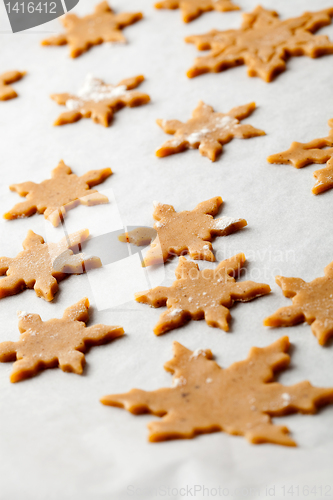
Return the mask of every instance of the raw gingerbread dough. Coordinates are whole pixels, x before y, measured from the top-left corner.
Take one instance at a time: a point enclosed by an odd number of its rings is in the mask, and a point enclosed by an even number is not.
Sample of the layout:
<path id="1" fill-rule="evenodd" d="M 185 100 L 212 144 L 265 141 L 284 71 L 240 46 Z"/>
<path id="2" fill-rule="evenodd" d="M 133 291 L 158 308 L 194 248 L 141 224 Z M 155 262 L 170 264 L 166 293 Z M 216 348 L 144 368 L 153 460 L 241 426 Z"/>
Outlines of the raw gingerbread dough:
<path id="1" fill-rule="evenodd" d="M 162 157 L 181 152 L 187 149 L 199 149 L 200 154 L 207 157 L 214 162 L 217 157 L 222 151 L 222 145 L 229 143 L 234 137 L 245 139 L 265 135 L 265 132 L 248 124 L 241 124 L 239 120 L 243 120 L 252 114 L 256 106 L 254 102 L 233 108 L 227 114 L 214 112 L 214 108 L 200 101 L 197 107 L 192 114 L 192 118 L 188 120 L 185 124 L 177 120 L 164 120 L 158 119 L 157 123 L 166 133 L 174 135 L 175 138 L 164 143 L 160 149 L 156 151 L 156 156 Z"/>
<path id="2" fill-rule="evenodd" d="M 290 361 L 288 337 L 283 337 L 265 348 L 252 347 L 246 360 L 235 362 L 226 369 L 221 368 L 212 358 L 212 351 L 199 349 L 193 352 L 177 342 L 173 343 L 174 358 L 164 365 L 165 370 L 173 374 L 173 387 L 148 391 L 133 389 L 127 393 L 104 396 L 100 401 L 105 405 L 124 408 L 134 414 L 148 413 L 161 417 L 161 421 L 153 421 L 148 424 L 150 442 L 155 442 L 180 438 L 192 438 L 199 434 L 223 431 L 233 435 L 242 435 L 250 442 L 256 444 L 268 442 L 288 446 L 296 446 L 295 441 L 291 438 L 287 427 L 274 425 L 271 418 L 297 412 L 307 414 L 314 414 L 319 407 L 333 402 L 333 388 L 315 388 L 307 380 L 291 386 L 285 386 L 274 381 L 275 374 L 287 367 Z"/>
<path id="3" fill-rule="evenodd" d="M 22 79 L 27 72 L 22 72 L 14 70 L 10 71 L 4 73 L 0 75 L 0 100 L 9 100 L 18 97 L 18 95 L 14 89 L 9 84 L 14 83 Z"/>
<path id="4" fill-rule="evenodd" d="M 156 230 L 152 228 L 146 227 L 139 227 L 135 229 L 122 234 L 118 236 L 119 241 L 128 243 L 132 244 L 136 246 L 146 246 L 150 244 L 157 234 Z"/>
<path id="5" fill-rule="evenodd" d="M 290 326 L 306 321 L 311 327 L 313 333 L 317 338 L 320 345 L 325 345 L 329 339 L 333 336 L 333 261 L 324 270 L 325 276 L 316 279 L 308 283 L 299 278 L 290 278 L 279 276 L 276 277 L 276 282 L 282 289 L 284 296 L 292 299 L 293 305 L 278 309 L 275 313 L 264 320 L 264 325 L 273 327 Z"/>
<path id="6" fill-rule="evenodd" d="M 102 265 L 99 257 L 87 257 L 82 253 L 73 254 L 73 250 L 77 251 L 81 249 L 81 243 L 87 239 L 89 235 L 88 229 L 84 229 L 71 234 L 65 237 L 57 243 L 44 243 L 44 239 L 39 235 L 29 230 L 27 236 L 22 245 L 24 249 L 15 258 L 4 257 L 0 257 L 0 275 L 6 275 L 5 278 L 0 279 L 0 299 L 10 295 L 14 295 L 27 288 L 34 288 L 36 295 L 43 298 L 48 301 L 53 300 L 54 296 L 58 290 L 58 282 L 64 279 L 70 274 L 80 274 L 85 271 Z M 56 260 L 56 267 L 53 266 Z"/>
<path id="7" fill-rule="evenodd" d="M 239 274 L 246 260 L 244 254 L 238 254 L 233 257 L 223 261 L 214 269 L 204 269 L 200 271 L 197 264 L 188 260 L 184 257 L 180 257 L 178 266 L 175 273 L 177 279 L 170 287 L 160 286 L 153 289 L 135 294 L 136 301 L 155 307 L 167 306 L 167 310 L 162 313 L 154 329 L 155 335 L 160 335 L 172 329 L 180 327 L 191 319 L 197 320 L 204 319 L 209 326 L 220 328 L 225 331 L 229 330 L 228 322 L 232 319 L 229 310 L 235 301 L 246 302 L 269 293 L 270 289 L 269 285 L 246 281 L 236 283 L 235 277 Z"/>
<path id="8" fill-rule="evenodd" d="M 88 74 L 84 84 L 78 92 L 77 96 L 66 93 L 60 94 L 54 94 L 50 97 L 60 105 L 64 105 L 70 110 L 62 113 L 54 123 L 55 126 L 76 122 L 83 118 L 91 118 L 94 122 L 102 125 L 108 127 L 113 117 L 114 113 L 125 106 L 132 107 L 139 106 L 148 103 L 150 99 L 149 95 L 136 91 L 132 90 L 139 86 L 144 79 L 142 75 L 137 76 L 123 80 L 116 85 L 106 84 L 101 80 Z"/>
<path id="9" fill-rule="evenodd" d="M 80 18 L 75 14 L 71 13 L 61 18 L 61 21 L 66 30 L 66 33 L 51 37 L 42 41 L 42 45 L 48 46 L 53 45 L 59 46 L 69 44 L 70 48 L 70 56 L 74 58 L 89 50 L 92 46 L 101 44 L 105 42 L 127 42 L 121 31 L 124 28 L 141 20 L 143 16 L 141 12 L 115 14 L 106 1 L 104 1 L 95 6 L 95 12 Z"/>
<path id="10" fill-rule="evenodd" d="M 243 22 L 241 28 L 224 31 L 213 30 L 206 34 L 185 37 L 186 42 L 195 44 L 199 50 L 213 49 L 208 55 L 195 60 L 194 66 L 187 72 L 187 76 L 191 78 L 207 72 L 219 72 L 237 66 L 246 64 L 248 68 L 248 76 L 257 76 L 270 83 L 279 73 L 285 71 L 287 58 L 304 55 L 313 58 L 333 53 L 333 44 L 326 35 L 316 36 L 312 34 L 322 27 L 330 24 L 333 16 L 333 7 L 315 12 L 306 12 L 302 16 L 281 21 L 277 13 L 258 6 L 250 13 L 243 14 Z"/>
<path id="11" fill-rule="evenodd" d="M 58 165 L 52 172 L 52 178 L 44 181 L 39 184 L 30 181 L 24 183 L 11 185 L 9 190 L 17 192 L 21 196 L 26 197 L 26 201 L 15 205 L 9 212 L 5 213 L 3 217 L 10 220 L 19 218 L 28 217 L 36 213 L 44 213 L 44 217 L 51 222 L 54 226 L 58 226 L 68 210 L 71 210 L 80 204 L 90 206 L 106 203 L 109 201 L 107 197 L 97 191 L 89 188 L 101 183 L 113 173 L 110 168 L 89 171 L 85 174 L 79 177 L 72 173 L 71 169 L 61 160 Z"/>
<path id="12" fill-rule="evenodd" d="M 296 168 L 302 168 L 312 163 L 321 164 L 328 162 L 325 168 L 317 170 L 313 174 L 317 181 L 312 190 L 313 194 L 316 195 L 333 188 L 333 118 L 328 123 L 330 127 L 329 135 L 323 138 L 315 139 L 307 143 L 293 142 L 288 150 L 283 152 L 272 155 L 267 158 L 267 162 L 274 164 L 291 164 Z"/>
<path id="13" fill-rule="evenodd" d="M 223 217 L 216 219 L 212 218 L 218 213 L 219 208 L 223 202 L 221 197 L 215 197 L 211 199 L 198 204 L 192 211 L 188 211 L 176 212 L 173 206 L 162 204 L 155 202 L 153 217 L 157 222 L 154 224 L 154 228 L 157 232 L 157 236 L 152 243 L 145 256 L 144 264 L 148 266 L 166 261 L 171 255 L 183 255 L 188 252 L 191 258 L 212 261 L 216 261 L 212 250 L 212 246 L 210 242 L 214 236 L 226 236 L 238 230 L 247 225 L 246 220 L 242 219 L 227 217 Z"/>
<path id="14" fill-rule="evenodd" d="M 77 374 L 82 374 L 85 363 L 85 358 L 84 354 L 89 346 L 101 345 L 123 335 L 124 331 L 122 327 L 99 324 L 86 328 L 86 324 L 89 318 L 88 310 L 89 306 L 89 300 L 85 298 L 65 309 L 62 319 L 53 319 L 43 322 L 38 314 L 32 314 L 24 312 L 18 312 L 19 321 L 18 326 L 21 334 L 19 342 L 0 342 L 0 362 L 14 361 L 13 370 L 10 376 L 10 381 L 14 383 L 35 375 L 42 369 L 51 368 L 59 366 L 64 372 L 73 372 Z"/>
<path id="15" fill-rule="evenodd" d="M 232 0 L 163 0 L 155 3 L 155 8 L 160 9 L 172 9 L 172 10 L 180 8 L 182 12 L 183 21 L 186 23 L 190 22 L 199 17 L 202 13 L 214 10 L 221 12 L 225 12 L 230 11 L 239 10 L 239 7 L 232 2 Z"/>

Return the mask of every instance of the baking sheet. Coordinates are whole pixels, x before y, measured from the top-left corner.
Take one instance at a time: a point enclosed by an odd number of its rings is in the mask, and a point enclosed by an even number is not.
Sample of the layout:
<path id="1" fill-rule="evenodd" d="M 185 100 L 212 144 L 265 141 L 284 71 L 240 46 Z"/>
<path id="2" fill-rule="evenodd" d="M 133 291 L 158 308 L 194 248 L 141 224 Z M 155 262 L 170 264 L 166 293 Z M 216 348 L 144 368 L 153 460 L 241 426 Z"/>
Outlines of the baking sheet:
<path id="1" fill-rule="evenodd" d="M 59 21 L 20 34 L 10 35 L 2 4 L 0 69 L 28 70 L 27 77 L 14 85 L 20 98 L 0 104 L 1 170 L 0 212 L 4 213 L 20 199 L 7 185 L 28 180 L 39 182 L 48 177 L 61 158 L 79 175 L 94 168 L 111 167 L 114 173 L 99 189 L 112 197 L 109 207 L 79 207 L 67 215 L 66 230 L 70 232 L 87 226 L 93 238 L 126 225 L 152 225 L 153 200 L 175 205 L 176 210 L 190 209 L 200 202 L 220 194 L 224 200 L 221 215 L 247 218 L 248 227 L 229 237 L 216 239 L 213 246 L 220 260 L 243 250 L 249 261 L 243 278 L 269 283 L 273 293 L 250 303 L 233 306 L 230 334 L 208 326 L 201 320 L 157 338 L 151 331 L 161 311 L 132 301 L 131 272 L 109 271 L 105 283 L 119 290 L 120 301 L 102 306 L 105 296 L 94 271 L 84 276 L 73 276 L 60 284 L 60 290 L 52 304 L 42 301 L 32 290 L 0 301 L 0 341 L 19 339 L 16 312 L 22 310 L 40 314 L 43 320 L 61 316 L 66 307 L 87 295 L 92 305 L 91 321 L 124 326 L 126 337 L 105 346 L 95 347 L 86 355 L 87 363 L 83 377 L 50 369 L 30 380 L 14 385 L 8 381 L 12 363 L 0 364 L 0 499 L 75 499 L 172 498 L 286 498 L 306 496 L 308 486 L 313 489 L 306 498 L 332 498 L 333 486 L 332 469 L 333 447 L 333 407 L 327 407 L 314 416 L 294 415 L 274 420 L 287 425 L 300 447 L 293 449 L 272 445 L 251 446 L 244 438 L 217 433 L 190 440 L 148 444 L 146 424 L 156 417 L 132 415 L 123 410 L 103 406 L 98 402 L 101 395 L 126 391 L 136 386 L 148 390 L 171 385 L 171 376 L 163 370 L 163 363 L 172 357 L 172 340 L 177 340 L 189 348 L 210 348 L 223 368 L 245 357 L 252 346 L 266 346 L 286 333 L 292 341 L 292 365 L 278 379 L 287 385 L 306 379 L 319 386 L 333 386 L 332 344 L 320 348 L 308 325 L 272 330 L 261 325 L 264 317 L 291 301 L 283 297 L 273 278 L 278 274 L 311 280 L 323 274 L 324 267 L 332 260 L 332 229 L 333 191 L 314 197 L 311 192 L 315 164 L 299 171 L 289 166 L 267 164 L 267 155 L 287 149 L 293 140 L 305 141 L 328 135 L 327 120 L 333 117 L 333 55 L 314 60 L 305 57 L 290 59 L 287 71 L 269 85 L 258 78 L 247 78 L 245 66 L 217 74 L 209 74 L 190 80 L 184 75 L 198 53 L 194 46 L 182 42 L 186 35 L 204 33 L 212 28 L 225 29 L 240 26 L 242 12 L 210 13 L 185 26 L 178 11 L 157 11 L 150 0 L 116 0 L 111 4 L 117 11 L 143 11 L 145 19 L 124 31 L 128 44 L 105 44 L 72 61 L 68 56 L 68 47 L 48 48 L 39 46 L 47 31 L 61 30 Z M 259 108 L 245 122 L 265 130 L 268 136 L 245 140 L 236 140 L 226 145 L 220 160 L 213 164 L 195 150 L 158 160 L 153 152 L 168 138 L 155 123 L 156 118 L 187 120 L 200 99 L 222 112 L 254 100 Z M 112 127 L 105 129 L 88 120 L 55 129 L 52 124 L 62 109 L 48 97 L 51 93 L 75 92 L 88 72 L 111 83 L 136 74 L 145 74 L 146 80 L 139 89 L 151 95 L 151 104 L 117 113 Z M 40 215 L 27 220 L 1 221 L 1 255 L 15 256 L 29 228 L 55 242 L 64 235 L 64 228 L 52 229 Z M 306 10 L 323 9 L 333 4 L 327 0 L 261 1 L 264 7 L 277 9 L 283 17 L 300 15 Z M 176 261 L 171 261 L 151 279 L 172 284 Z M 92 11 L 95 1 L 81 0 L 75 11 L 82 14 Z M 258 0 L 238 0 L 244 11 L 253 10 Z M 137 277 L 137 291 L 147 288 L 144 277 Z M 322 29 L 333 41 L 333 25 Z M 200 263 L 200 267 L 214 267 L 212 263 Z"/>

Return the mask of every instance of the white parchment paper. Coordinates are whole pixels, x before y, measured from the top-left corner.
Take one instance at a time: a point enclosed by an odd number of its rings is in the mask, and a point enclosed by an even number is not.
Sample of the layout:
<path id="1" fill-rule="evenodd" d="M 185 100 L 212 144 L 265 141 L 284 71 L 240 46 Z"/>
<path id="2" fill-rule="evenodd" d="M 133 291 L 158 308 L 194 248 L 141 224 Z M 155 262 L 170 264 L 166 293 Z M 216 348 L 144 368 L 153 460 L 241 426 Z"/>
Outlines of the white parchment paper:
<path id="1" fill-rule="evenodd" d="M 130 300 L 132 293 L 131 262 L 126 271 L 106 271 L 110 290 L 118 290 L 120 299 L 112 308 L 97 307 L 105 290 L 94 276 L 73 276 L 61 283 L 56 299 L 48 304 L 30 291 L 0 301 L 0 341 L 18 340 L 17 309 L 40 314 L 43 320 L 61 316 L 66 307 L 87 295 L 92 305 L 91 321 L 124 326 L 126 337 L 108 345 L 94 348 L 86 355 L 87 363 L 83 377 L 53 369 L 16 385 L 9 383 L 10 363 L 0 365 L 0 498 L 4 500 L 73 500 L 100 500 L 136 498 L 227 498 L 240 499 L 305 497 L 313 499 L 333 498 L 333 406 L 324 409 L 314 416 L 293 415 L 275 420 L 288 426 L 299 447 L 294 449 L 271 445 L 251 446 L 245 439 L 221 433 L 201 436 L 193 440 L 148 444 L 146 424 L 155 416 L 134 416 L 120 409 L 102 406 L 98 400 L 104 394 L 128 391 L 134 386 L 148 390 L 171 385 L 171 376 L 163 370 L 163 363 L 172 357 L 172 340 L 177 340 L 190 348 L 211 348 L 223 368 L 245 357 L 252 346 L 266 346 L 286 333 L 292 341 L 292 364 L 278 379 L 287 385 L 306 379 L 319 386 L 333 386 L 333 344 L 320 348 L 308 325 L 270 331 L 261 324 L 264 317 L 291 301 L 283 297 L 273 278 L 278 274 L 311 280 L 323 274 L 324 267 L 332 260 L 332 231 L 333 191 L 317 196 L 312 195 L 314 165 L 298 171 L 291 166 L 267 164 L 267 155 L 287 149 L 293 140 L 304 141 L 328 135 L 327 120 L 333 117 L 333 55 L 314 60 L 302 56 L 288 61 L 288 70 L 269 85 L 258 78 L 247 78 L 245 66 L 189 80 L 184 73 L 193 63 L 198 50 L 182 41 L 186 35 L 204 33 L 212 28 L 225 29 L 241 26 L 241 12 L 207 14 L 185 26 L 178 11 L 158 11 L 152 7 L 153 0 L 115 0 L 112 5 L 117 11 L 143 11 L 145 19 L 124 31 L 129 43 L 98 46 L 76 60 L 69 59 L 67 47 L 49 48 L 39 46 L 47 31 L 61 30 L 59 20 L 27 32 L 11 35 L 2 5 L 0 70 L 27 70 L 27 77 L 14 85 L 20 98 L 0 104 L 1 170 L 1 214 L 20 200 L 17 194 L 9 192 L 8 185 L 29 180 L 41 182 L 62 158 L 79 175 L 91 169 L 110 166 L 114 173 L 99 189 L 112 194 L 110 206 L 81 207 L 69 213 L 65 228 L 70 232 L 87 226 L 93 237 L 126 225 L 152 225 L 153 200 L 174 205 L 177 210 L 191 209 L 201 201 L 219 195 L 223 197 L 222 215 L 247 218 L 248 227 L 229 237 L 216 239 L 214 246 L 219 261 L 243 250 L 248 259 L 246 278 L 271 284 L 272 294 L 249 303 L 233 306 L 230 334 L 209 327 L 201 320 L 157 338 L 151 331 L 161 311 Z M 156 118 L 187 120 L 200 99 L 222 112 L 254 100 L 259 108 L 245 121 L 266 131 L 267 136 L 248 140 L 234 140 L 226 146 L 220 160 L 213 164 L 195 150 L 163 159 L 155 158 L 154 151 L 168 138 L 155 123 Z M 151 95 L 150 105 L 118 112 L 111 127 L 106 129 L 87 120 L 63 127 L 52 127 L 53 122 L 63 109 L 49 98 L 50 93 L 75 92 L 88 72 L 111 83 L 136 74 L 145 74 L 146 80 L 139 89 Z M 53 229 L 40 215 L 27 219 L 1 223 L 1 255 L 16 256 L 29 228 L 55 242 L 63 236 L 63 228 Z M 277 9 L 283 18 L 331 6 L 330 0 L 261 0 L 264 7 Z M 173 282 L 176 261 L 171 261 L 154 280 Z M 92 11 L 94 0 L 81 0 L 75 11 L 82 14 Z M 238 0 L 244 11 L 253 10 L 258 0 Z M 333 38 L 333 25 L 320 30 Z M 138 276 L 138 290 L 148 288 Z M 201 268 L 214 265 L 202 262 Z"/>

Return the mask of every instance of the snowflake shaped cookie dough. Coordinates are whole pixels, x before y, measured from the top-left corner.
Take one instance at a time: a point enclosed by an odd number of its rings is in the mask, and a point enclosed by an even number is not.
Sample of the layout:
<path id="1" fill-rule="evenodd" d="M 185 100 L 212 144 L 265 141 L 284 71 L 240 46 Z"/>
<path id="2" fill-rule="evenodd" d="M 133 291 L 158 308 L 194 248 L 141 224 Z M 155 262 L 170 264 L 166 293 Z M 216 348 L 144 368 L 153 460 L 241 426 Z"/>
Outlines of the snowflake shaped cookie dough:
<path id="1" fill-rule="evenodd" d="M 246 261 L 244 254 L 239 254 L 222 262 L 214 269 L 204 269 L 200 271 L 197 264 L 188 260 L 184 257 L 180 257 L 178 266 L 175 273 L 177 279 L 170 287 L 162 286 L 143 292 L 137 293 L 135 297 L 137 301 L 155 307 L 167 306 L 167 310 L 162 313 L 154 329 L 155 335 L 160 335 L 172 329 L 180 327 L 191 319 L 198 320 L 205 319 L 208 326 L 217 327 L 225 331 L 229 330 L 228 322 L 231 318 L 229 309 L 235 301 L 246 302 L 269 293 L 270 289 L 269 285 L 247 281 L 237 283 L 235 279 Z"/>
<path id="2" fill-rule="evenodd" d="M 9 71 L 0 75 L 0 101 L 10 100 L 19 96 L 13 88 L 12 88 L 10 84 L 14 83 L 20 80 L 25 76 L 26 72 L 22 72 L 14 70 L 13 71 Z"/>
<path id="3" fill-rule="evenodd" d="M 66 30 L 66 33 L 51 37 L 42 41 L 42 45 L 48 46 L 53 45 L 57 46 L 69 44 L 70 49 L 70 57 L 75 58 L 87 51 L 93 46 L 108 42 L 125 42 L 126 40 L 121 30 L 126 27 L 140 21 L 143 17 L 141 12 L 115 14 L 106 1 L 104 1 L 95 6 L 95 12 L 80 18 L 75 14 L 71 13 L 64 16 L 61 21 Z"/>
<path id="4" fill-rule="evenodd" d="M 52 178 L 44 181 L 39 184 L 30 181 L 24 183 L 11 185 L 9 190 L 17 192 L 21 196 L 26 197 L 26 201 L 15 205 L 10 211 L 4 214 L 4 218 L 10 220 L 19 218 L 28 217 L 36 213 L 44 213 L 44 217 L 51 222 L 54 226 L 58 226 L 68 210 L 71 210 L 80 204 L 90 206 L 106 203 L 109 201 L 107 197 L 96 190 L 90 188 L 101 183 L 113 173 L 110 168 L 89 171 L 85 174 L 79 177 L 72 173 L 71 169 L 61 160 L 58 165 L 52 172 Z"/>
<path id="5" fill-rule="evenodd" d="M 150 99 L 149 95 L 134 90 L 145 78 L 141 75 L 123 80 L 116 85 L 107 84 L 91 75 L 87 75 L 84 84 L 79 90 L 76 96 L 66 93 L 51 95 L 51 98 L 60 105 L 65 105 L 69 111 L 61 114 L 54 123 L 55 126 L 63 125 L 76 122 L 83 118 L 90 118 L 95 122 L 107 127 L 110 125 L 114 113 L 125 106 L 134 107 L 148 103 Z"/>
<path id="6" fill-rule="evenodd" d="M 199 17 L 203 13 L 215 10 L 215 11 L 224 12 L 230 11 L 239 10 L 239 7 L 230 0 L 163 0 L 155 3 L 155 8 L 160 9 L 169 9 L 174 10 L 180 8 L 182 13 L 183 21 L 186 23 L 190 22 Z"/>
<path id="7" fill-rule="evenodd" d="M 0 343 L 0 362 L 14 361 L 13 370 L 10 376 L 10 381 L 14 383 L 35 375 L 42 369 L 52 368 L 57 366 L 65 372 L 73 372 L 77 374 L 82 374 L 85 361 L 84 354 L 89 346 L 101 345 L 125 334 L 123 328 L 118 326 L 109 326 L 101 324 L 86 327 L 89 317 L 88 311 L 89 305 L 89 299 L 85 298 L 65 309 L 62 319 L 53 319 L 43 322 L 38 314 L 32 314 L 24 312 L 18 312 L 19 322 L 20 340 L 16 342 L 9 341 Z"/>
<path id="8" fill-rule="evenodd" d="M 326 167 L 315 171 L 313 175 L 317 180 L 311 192 L 316 195 L 333 188 L 333 119 L 330 119 L 328 123 L 331 128 L 327 137 L 312 140 L 306 143 L 293 142 L 288 150 L 272 155 L 267 158 L 267 161 L 272 164 L 292 164 L 294 167 L 299 169 L 311 164 L 322 164 L 327 162 Z"/>
<path id="9" fill-rule="evenodd" d="M 248 69 L 248 76 L 257 76 L 270 83 L 278 74 L 286 70 L 286 62 L 290 57 L 304 55 L 313 58 L 333 53 L 333 44 L 326 35 L 316 36 L 312 34 L 322 27 L 330 24 L 333 16 L 333 7 L 315 12 L 307 12 L 298 17 L 281 21 L 277 12 L 268 10 L 258 5 L 251 13 L 243 14 L 243 22 L 241 28 L 224 31 L 213 30 L 207 34 L 189 36 L 185 38 L 186 42 L 195 44 L 199 50 L 212 50 L 207 56 L 197 58 L 193 67 L 187 72 L 187 76 L 191 78 L 207 72 L 219 72 L 237 66 L 245 64 Z"/>
<path id="10" fill-rule="evenodd" d="M 34 288 L 36 295 L 48 301 L 52 301 L 58 289 L 58 282 L 72 274 L 80 274 L 92 268 L 101 267 L 101 260 L 97 257 L 87 257 L 82 253 L 73 254 L 73 250 L 77 251 L 81 249 L 81 243 L 87 239 L 90 232 L 86 229 L 71 234 L 61 240 L 57 243 L 45 243 L 43 237 L 29 230 L 27 236 L 22 245 L 24 249 L 15 258 L 4 257 L 0 257 L 0 275 L 7 275 L 3 278 L 0 278 L 0 299 L 9 296 L 17 294 L 23 290 L 29 288 Z"/>
<path id="11" fill-rule="evenodd" d="M 222 151 L 222 146 L 228 143 L 234 138 L 248 139 L 254 137 L 265 135 L 265 132 L 248 124 L 241 124 L 240 121 L 250 116 L 256 107 L 254 102 L 233 108 L 227 113 L 216 113 L 212 107 L 200 101 L 197 107 L 192 114 L 192 118 L 185 123 L 175 120 L 157 120 L 157 124 L 168 134 L 174 135 L 174 139 L 167 141 L 161 148 L 156 151 L 156 156 L 163 157 L 190 149 L 199 149 L 200 154 L 207 157 L 212 161 L 215 161 Z"/>
<path id="12" fill-rule="evenodd" d="M 173 387 L 148 391 L 133 389 L 127 393 L 108 395 L 101 398 L 101 402 L 105 405 L 123 408 L 134 414 L 150 413 L 162 419 L 148 423 L 149 441 L 156 442 L 180 438 L 189 439 L 201 434 L 222 431 L 232 435 L 244 436 L 251 444 L 270 443 L 288 446 L 296 446 L 295 441 L 291 438 L 287 427 L 275 425 L 270 417 L 277 417 L 293 413 L 314 414 L 319 407 L 333 403 L 333 388 L 319 388 L 312 386 L 307 380 L 291 386 L 286 386 L 274 381 L 276 373 L 287 368 L 290 361 L 288 337 L 283 337 L 265 348 L 252 347 L 246 359 L 234 363 L 224 370 L 215 362 L 211 351 L 200 349 L 193 352 L 177 342 L 173 343 L 174 357 L 164 365 L 165 370 L 173 374 Z"/>
<path id="13" fill-rule="evenodd" d="M 164 262 L 171 256 L 189 253 L 191 258 L 211 261 L 215 261 L 215 257 L 212 251 L 211 239 L 215 236 L 226 236 L 238 230 L 247 225 L 246 220 L 242 219 L 227 217 L 223 217 L 216 219 L 212 218 L 218 213 L 220 207 L 223 202 L 221 197 L 215 197 L 211 199 L 198 204 L 193 210 L 189 211 L 176 212 L 173 206 L 162 204 L 155 202 L 153 217 L 157 222 L 154 224 L 154 228 L 157 232 L 157 236 L 152 242 L 144 258 L 144 265 L 148 266 Z"/>
<path id="14" fill-rule="evenodd" d="M 325 345 L 333 335 L 333 261 L 324 270 L 325 276 L 315 279 L 308 283 L 299 278 L 290 278 L 279 276 L 276 277 L 276 282 L 282 289 L 284 296 L 292 299 L 293 305 L 280 308 L 275 313 L 264 320 L 264 325 L 272 327 L 288 326 L 292 326 L 305 321 L 309 324 L 320 345 Z"/>

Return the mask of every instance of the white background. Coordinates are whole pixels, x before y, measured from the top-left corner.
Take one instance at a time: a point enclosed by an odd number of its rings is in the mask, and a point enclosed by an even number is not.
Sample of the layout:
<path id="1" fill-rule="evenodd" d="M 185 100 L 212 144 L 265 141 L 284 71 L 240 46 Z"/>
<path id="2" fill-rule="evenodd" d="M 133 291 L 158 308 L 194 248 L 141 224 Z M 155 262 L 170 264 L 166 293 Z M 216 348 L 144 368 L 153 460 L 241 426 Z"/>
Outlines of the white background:
<path id="1" fill-rule="evenodd" d="M 120 11 L 144 11 L 144 20 L 125 30 L 128 45 L 104 44 L 73 61 L 68 55 L 68 47 L 40 47 L 46 30 L 61 30 L 59 21 L 19 34 L 3 33 L 8 27 L 2 17 L 0 72 L 12 69 L 27 70 L 27 77 L 14 85 L 20 98 L 0 104 L 1 167 L 2 171 L 0 206 L 2 214 L 21 199 L 7 189 L 9 184 L 31 180 L 39 182 L 48 177 L 61 158 L 78 174 L 97 168 L 110 166 L 115 173 L 100 188 L 113 191 L 112 209 L 79 207 L 66 218 L 68 231 L 88 227 L 93 237 L 114 227 L 113 207 L 127 225 L 152 225 L 152 200 L 173 204 L 177 210 L 190 209 L 203 200 L 219 195 L 224 199 L 222 215 L 247 218 L 248 227 L 230 237 L 215 239 L 214 248 L 222 259 L 242 250 L 248 258 L 248 277 L 271 284 L 272 294 L 247 304 L 236 304 L 231 311 L 233 319 L 229 333 L 208 327 L 204 321 L 192 323 L 158 338 L 151 331 L 161 311 L 132 301 L 108 310 L 97 311 L 95 295 L 86 276 L 74 276 L 61 283 L 55 301 L 47 303 L 30 291 L 0 301 L 0 341 L 18 340 L 17 309 L 40 314 L 43 320 L 61 316 L 65 308 L 87 295 L 92 305 L 91 321 L 124 326 L 126 336 L 110 345 L 93 348 L 87 355 L 86 369 L 82 377 L 55 369 L 46 371 L 32 379 L 14 385 L 9 382 L 11 363 L 0 365 L 0 498 L 6 500 L 87 499 L 102 500 L 130 498 L 126 488 L 181 487 L 201 485 L 226 488 L 224 498 L 266 498 L 266 488 L 279 499 L 284 498 L 282 486 L 299 485 L 301 499 L 303 485 L 317 486 L 317 494 L 307 498 L 321 498 L 320 485 L 332 496 L 333 407 L 326 408 L 314 416 L 293 415 L 275 420 L 288 426 L 299 447 L 294 449 L 273 445 L 251 446 L 244 438 L 217 433 L 190 440 L 148 444 L 146 424 L 155 417 L 132 415 L 123 410 L 100 405 L 99 397 L 137 387 L 148 390 L 171 385 L 171 376 L 163 370 L 163 363 L 172 357 L 172 340 L 178 340 L 189 348 L 211 348 L 223 368 L 245 357 L 252 345 L 265 346 L 287 333 L 292 343 L 292 366 L 278 378 L 287 385 L 306 379 L 319 386 L 333 386 L 332 344 L 320 348 L 308 325 L 272 330 L 264 327 L 261 320 L 281 306 L 290 304 L 274 281 L 275 274 L 300 277 L 309 281 L 323 274 L 324 267 L 332 260 L 332 226 L 333 190 L 316 197 L 312 193 L 314 165 L 298 171 L 291 166 L 268 165 L 266 156 L 287 149 L 293 140 L 305 141 L 328 135 L 327 120 L 333 117 L 333 55 L 314 60 L 305 57 L 290 59 L 287 71 L 269 85 L 258 78 L 247 78 L 245 66 L 188 80 L 185 74 L 197 53 L 194 46 L 183 43 L 186 35 L 203 33 L 213 28 L 226 29 L 241 26 L 241 13 L 210 13 L 185 26 L 178 11 L 155 11 L 150 0 L 115 0 L 112 7 Z M 226 146 L 220 160 L 213 164 L 195 150 L 159 160 L 153 152 L 168 138 L 155 123 L 156 118 L 187 120 L 201 98 L 220 112 L 254 100 L 259 108 L 245 121 L 266 131 L 267 136 L 248 140 L 235 140 Z M 150 105 L 118 112 L 112 126 L 106 129 L 87 120 L 59 128 L 51 126 L 62 109 L 48 97 L 51 93 L 75 92 L 88 72 L 111 83 L 141 73 L 147 78 L 139 89 L 151 95 Z M 62 229 L 52 230 L 41 215 L 1 224 L 1 255 L 16 256 L 28 229 L 56 240 L 63 236 Z M 333 5 L 329 0 L 262 0 L 264 7 L 278 9 L 283 18 Z M 81 0 L 76 11 L 83 14 L 92 11 L 94 0 Z M 244 11 L 253 10 L 258 0 L 238 0 Z M 167 283 L 172 283 L 176 260 L 166 265 Z M 115 278 L 121 292 L 130 285 L 129 276 Z M 333 25 L 320 30 L 333 40 Z M 167 498 L 182 498 L 175 489 Z M 195 498 L 208 498 L 200 493 Z"/>

